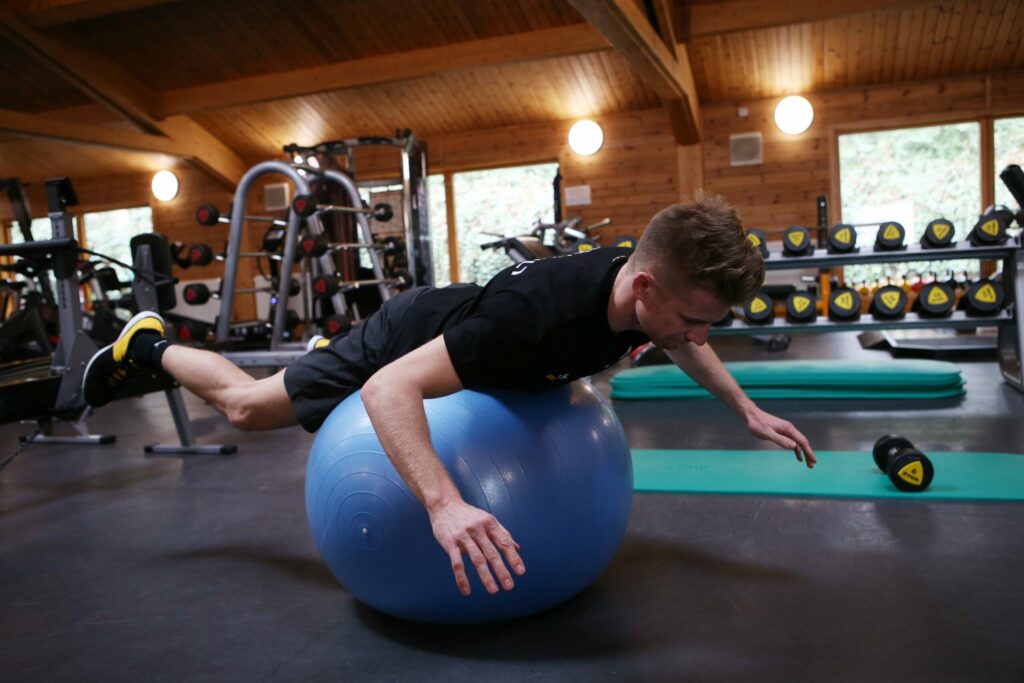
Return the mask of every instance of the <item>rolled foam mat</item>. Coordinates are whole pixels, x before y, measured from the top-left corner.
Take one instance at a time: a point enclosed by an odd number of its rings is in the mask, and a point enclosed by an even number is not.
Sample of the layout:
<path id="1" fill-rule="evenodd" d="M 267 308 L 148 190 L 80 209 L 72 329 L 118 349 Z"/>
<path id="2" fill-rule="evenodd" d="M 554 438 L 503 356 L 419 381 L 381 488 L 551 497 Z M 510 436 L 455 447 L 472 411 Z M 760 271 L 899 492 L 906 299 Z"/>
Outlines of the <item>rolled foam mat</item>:
<path id="1" fill-rule="evenodd" d="M 743 390 L 751 399 L 843 399 L 850 400 L 873 399 L 931 399 L 963 397 L 966 393 L 962 383 L 948 388 L 920 388 L 915 391 L 911 389 L 904 390 L 896 388 L 841 388 L 837 389 L 776 387 L 747 387 Z M 705 399 L 712 398 L 711 394 L 702 388 L 673 389 L 669 388 L 652 388 L 648 389 L 615 389 L 612 394 L 612 399 L 625 400 L 676 399 Z"/>
<path id="2" fill-rule="evenodd" d="M 868 366 L 862 362 L 830 360 L 802 360 L 780 361 L 741 361 L 724 363 L 726 367 L 742 386 L 888 386 L 917 387 L 938 386 L 947 387 L 960 381 L 960 371 L 957 365 L 948 362 L 929 360 L 895 360 Z M 613 386 L 646 387 L 654 386 L 687 387 L 697 386 L 694 381 L 674 365 L 656 365 L 625 370 L 614 376 L 611 381 Z"/>
<path id="3" fill-rule="evenodd" d="M 1024 455 L 1001 453 L 966 452 L 925 452 L 935 467 L 934 480 L 929 488 L 919 493 L 901 493 L 875 465 L 870 452 L 836 451 L 817 451 L 818 464 L 812 470 L 798 462 L 792 452 L 776 450 L 738 451 L 734 450 L 633 450 L 634 489 L 639 492 L 728 494 L 816 497 L 863 498 L 898 498 L 910 500 L 970 500 L 1015 501 L 1024 500 Z"/>

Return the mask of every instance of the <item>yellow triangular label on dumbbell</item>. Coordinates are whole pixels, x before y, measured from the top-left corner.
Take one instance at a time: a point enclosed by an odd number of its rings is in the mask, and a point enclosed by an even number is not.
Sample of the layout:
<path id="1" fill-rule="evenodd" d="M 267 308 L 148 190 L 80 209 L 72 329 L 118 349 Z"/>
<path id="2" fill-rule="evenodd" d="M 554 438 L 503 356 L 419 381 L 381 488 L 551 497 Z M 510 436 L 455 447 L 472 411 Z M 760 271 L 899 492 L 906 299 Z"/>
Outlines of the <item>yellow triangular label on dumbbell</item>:
<path id="1" fill-rule="evenodd" d="M 799 247 L 803 244 L 804 240 L 804 233 L 799 231 L 794 231 L 789 234 L 789 240 L 795 247 Z"/>
<path id="2" fill-rule="evenodd" d="M 760 313 L 768 309 L 768 305 L 763 298 L 758 297 L 753 300 L 750 305 L 750 309 L 752 313 Z"/>
<path id="3" fill-rule="evenodd" d="M 929 292 L 927 298 L 927 302 L 932 305 L 942 306 L 949 302 L 949 298 L 940 287 L 933 287 Z"/>
<path id="4" fill-rule="evenodd" d="M 990 284 L 986 284 L 977 290 L 975 297 L 978 301 L 985 303 L 995 303 L 997 300 L 995 289 Z"/>
<path id="5" fill-rule="evenodd" d="M 618 245 L 619 247 L 624 248 L 632 248 L 635 246 L 632 240 L 622 240 Z"/>
<path id="6" fill-rule="evenodd" d="M 577 246 L 577 252 L 590 252 L 594 248 L 591 244 L 582 243 Z"/>
<path id="7" fill-rule="evenodd" d="M 952 228 L 949 224 L 941 223 L 933 224 L 932 229 L 935 236 L 938 240 L 943 240 L 948 235 Z"/>
<path id="8" fill-rule="evenodd" d="M 982 224 L 980 228 L 981 231 L 994 237 L 998 237 L 1000 232 L 1000 226 L 999 221 L 995 219 L 991 219 Z"/>
<path id="9" fill-rule="evenodd" d="M 900 300 L 900 294 L 897 292 L 890 291 L 888 292 L 883 292 L 880 296 L 882 302 L 888 309 L 893 310 L 897 308 Z"/>
<path id="10" fill-rule="evenodd" d="M 747 236 L 751 243 L 753 243 L 756 247 L 760 247 L 761 243 L 760 239 L 757 235 L 753 234 L 748 234 Z"/>
<path id="11" fill-rule="evenodd" d="M 853 309 L 853 295 L 849 292 L 844 292 L 835 298 L 834 302 L 839 307 L 848 310 Z"/>
<path id="12" fill-rule="evenodd" d="M 901 238 L 901 232 L 898 227 L 894 224 L 889 223 L 886 227 L 883 233 L 883 238 L 887 240 L 897 240 Z"/>
<path id="13" fill-rule="evenodd" d="M 923 466 L 920 461 L 915 461 L 906 465 L 898 470 L 897 474 L 899 478 L 913 485 L 919 485 L 923 482 L 924 474 Z"/>
<path id="14" fill-rule="evenodd" d="M 844 228 L 836 232 L 834 236 L 835 240 L 843 244 L 850 244 L 852 237 L 851 232 L 849 228 Z"/>
<path id="15" fill-rule="evenodd" d="M 807 309 L 811 304 L 811 300 L 806 297 L 795 297 L 793 300 L 793 306 L 797 313 L 801 313 Z"/>

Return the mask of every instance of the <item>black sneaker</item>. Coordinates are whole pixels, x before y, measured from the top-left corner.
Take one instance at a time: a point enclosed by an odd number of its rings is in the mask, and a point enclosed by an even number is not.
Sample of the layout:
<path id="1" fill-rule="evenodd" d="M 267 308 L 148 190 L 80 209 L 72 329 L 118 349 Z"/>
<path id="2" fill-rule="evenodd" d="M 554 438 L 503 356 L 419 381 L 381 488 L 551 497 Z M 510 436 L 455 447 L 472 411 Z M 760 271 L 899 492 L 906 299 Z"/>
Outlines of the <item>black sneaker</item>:
<path id="1" fill-rule="evenodd" d="M 86 403 L 93 407 L 100 407 L 110 402 L 120 391 L 125 381 L 140 369 L 139 365 L 126 355 L 133 336 L 144 329 L 163 336 L 165 325 L 161 315 L 151 311 L 142 311 L 129 320 L 114 342 L 93 355 L 86 367 L 83 378 L 83 394 Z"/>

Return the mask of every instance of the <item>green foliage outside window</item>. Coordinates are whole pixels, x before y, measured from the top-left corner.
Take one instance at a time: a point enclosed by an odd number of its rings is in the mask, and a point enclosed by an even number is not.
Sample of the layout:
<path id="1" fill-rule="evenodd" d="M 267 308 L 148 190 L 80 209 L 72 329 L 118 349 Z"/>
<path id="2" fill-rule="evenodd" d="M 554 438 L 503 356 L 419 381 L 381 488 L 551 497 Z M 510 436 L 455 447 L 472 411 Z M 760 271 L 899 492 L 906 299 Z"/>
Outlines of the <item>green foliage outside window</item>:
<path id="1" fill-rule="evenodd" d="M 896 220 L 907 229 L 907 243 L 917 243 L 931 220 L 943 217 L 955 223 L 957 242 L 963 240 L 978 218 L 980 211 L 980 125 L 976 122 L 841 135 L 839 141 L 842 222 L 856 224 Z M 980 262 L 972 258 L 944 261 L 872 264 L 849 266 L 845 269 L 847 283 L 873 282 L 881 278 L 907 274 L 936 272 L 943 278 L 950 272 L 965 272 L 972 278 L 980 277 Z M 862 250 L 871 250 L 877 229 L 862 226 L 858 231 L 858 244 Z"/>
<path id="2" fill-rule="evenodd" d="M 995 202 L 1006 206 L 1015 211 L 1019 208 L 1016 201 L 999 177 L 999 173 L 1009 164 L 1016 164 L 1024 167 L 1024 117 L 1001 119 L 994 121 L 994 150 L 995 172 Z"/>
<path id="3" fill-rule="evenodd" d="M 480 244 L 495 240 L 497 236 L 527 234 L 536 220 L 553 221 L 553 181 L 558 171 L 557 163 L 543 164 L 457 173 L 453 177 L 457 228 L 460 281 L 484 284 L 499 271 L 512 264 L 503 250 L 481 250 Z"/>

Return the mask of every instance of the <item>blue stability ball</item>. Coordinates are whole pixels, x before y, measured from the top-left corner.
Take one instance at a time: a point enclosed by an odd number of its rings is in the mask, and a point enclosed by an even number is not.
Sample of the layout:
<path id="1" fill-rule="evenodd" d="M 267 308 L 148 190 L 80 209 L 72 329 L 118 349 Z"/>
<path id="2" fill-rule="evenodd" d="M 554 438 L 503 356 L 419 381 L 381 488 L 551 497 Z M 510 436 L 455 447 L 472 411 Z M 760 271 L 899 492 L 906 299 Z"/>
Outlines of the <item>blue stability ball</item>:
<path id="1" fill-rule="evenodd" d="M 435 540 L 426 511 L 400 478 L 382 449 L 358 394 L 349 397 L 331 413 L 316 437 L 308 463 L 305 492 L 308 518 L 316 545 L 335 577 L 360 601 L 393 616 L 429 623 L 477 623 L 521 617 L 561 603 L 587 587 L 607 566 L 625 534 L 632 501 L 632 465 L 624 433 L 609 404 L 589 384 L 579 382 L 537 394 L 465 391 L 424 402 L 433 446 L 467 502 L 494 514 L 520 544 L 527 571 L 511 591 L 488 595 L 468 558 L 464 559 L 473 592 L 467 598 L 458 591 L 448 557 Z"/>

